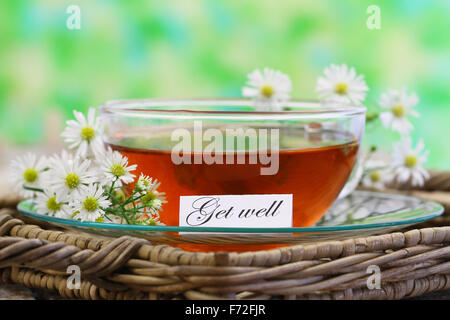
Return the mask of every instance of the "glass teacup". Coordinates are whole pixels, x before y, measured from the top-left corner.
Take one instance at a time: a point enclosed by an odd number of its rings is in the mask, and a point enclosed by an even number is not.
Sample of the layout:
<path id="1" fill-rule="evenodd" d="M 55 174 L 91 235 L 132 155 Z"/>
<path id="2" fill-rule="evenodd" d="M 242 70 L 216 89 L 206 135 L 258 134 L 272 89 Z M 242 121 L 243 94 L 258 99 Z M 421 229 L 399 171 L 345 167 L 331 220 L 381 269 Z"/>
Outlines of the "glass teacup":
<path id="1" fill-rule="evenodd" d="M 293 101 L 284 104 L 280 112 L 256 112 L 252 101 L 243 99 L 177 100 L 164 100 L 143 99 L 111 101 L 99 107 L 104 127 L 104 139 L 106 144 L 128 157 L 129 163 L 138 164 L 136 178 L 142 173 L 159 181 L 167 201 L 159 215 L 160 222 L 168 226 L 188 225 L 201 226 L 229 226 L 233 210 L 237 211 L 234 217 L 246 215 L 241 206 L 249 210 L 249 216 L 267 217 L 271 214 L 275 217 L 277 210 L 289 216 L 284 221 L 281 214 L 276 218 L 283 226 L 301 227 L 310 226 L 320 219 L 338 196 L 348 180 L 356 161 L 365 123 L 365 108 L 357 106 L 324 106 L 317 102 Z M 340 196 L 350 193 L 354 187 L 350 183 Z M 256 219 L 254 223 L 260 222 L 264 225 L 264 219 Z M 282 209 L 279 199 L 287 207 Z M 197 208 L 197 214 L 189 216 Z"/>

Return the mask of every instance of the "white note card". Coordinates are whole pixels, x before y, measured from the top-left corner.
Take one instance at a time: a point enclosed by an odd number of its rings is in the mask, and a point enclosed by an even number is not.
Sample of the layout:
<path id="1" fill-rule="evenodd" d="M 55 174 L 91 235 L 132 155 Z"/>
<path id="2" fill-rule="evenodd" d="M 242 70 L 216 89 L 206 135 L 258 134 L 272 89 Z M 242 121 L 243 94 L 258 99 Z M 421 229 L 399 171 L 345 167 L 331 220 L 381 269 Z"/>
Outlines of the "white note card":
<path id="1" fill-rule="evenodd" d="M 180 196 L 180 203 L 179 226 L 204 227 L 222 227 L 275 228 L 292 227 L 293 215 L 293 194 L 258 194 L 256 195 L 218 195 Z"/>

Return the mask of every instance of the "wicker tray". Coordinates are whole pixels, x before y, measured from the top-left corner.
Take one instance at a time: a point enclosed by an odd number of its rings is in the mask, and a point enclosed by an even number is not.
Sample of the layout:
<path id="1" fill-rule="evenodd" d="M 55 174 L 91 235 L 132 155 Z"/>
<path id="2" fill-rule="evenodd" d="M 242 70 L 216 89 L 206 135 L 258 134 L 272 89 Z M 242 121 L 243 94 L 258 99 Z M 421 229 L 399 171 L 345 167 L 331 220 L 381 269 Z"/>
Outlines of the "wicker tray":
<path id="1" fill-rule="evenodd" d="M 153 245 L 142 239 L 127 237 L 112 239 L 51 229 L 48 225 L 36 225 L 19 217 L 16 210 L 11 208 L 18 202 L 13 196 L 4 197 L 0 204 L 4 208 L 0 210 L 0 282 L 19 283 L 31 288 L 40 288 L 57 292 L 64 298 L 79 299 L 304 299 L 399 299 L 450 288 L 450 228 L 448 219 L 450 199 L 450 173 L 435 173 L 422 190 L 390 191 L 407 193 L 442 202 L 447 210 L 443 216 L 416 229 L 368 237 L 291 246 L 272 250 L 240 253 L 212 252 L 190 252 L 166 245 Z M 77 265 L 81 268 L 82 279 L 80 289 L 69 289 L 67 285 L 68 276 L 66 272 L 68 265 Z M 372 274 L 367 271 L 372 264 L 381 269 L 381 289 L 369 289 L 366 282 Z M 438 223 L 438 227 L 431 224 Z"/>

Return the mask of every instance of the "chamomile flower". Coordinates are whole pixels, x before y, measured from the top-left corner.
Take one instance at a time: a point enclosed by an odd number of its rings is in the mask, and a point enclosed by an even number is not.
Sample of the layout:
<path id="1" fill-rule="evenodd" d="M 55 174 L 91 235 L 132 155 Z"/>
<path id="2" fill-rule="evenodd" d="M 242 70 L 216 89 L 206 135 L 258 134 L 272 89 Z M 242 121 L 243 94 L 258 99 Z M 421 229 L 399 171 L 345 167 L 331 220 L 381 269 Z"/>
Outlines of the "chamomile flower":
<path id="1" fill-rule="evenodd" d="M 141 173 L 137 181 L 136 182 L 135 187 L 136 191 L 141 192 L 147 190 L 152 184 L 152 178 Z"/>
<path id="2" fill-rule="evenodd" d="M 327 102 L 360 105 L 365 99 L 368 88 L 364 79 L 363 75 L 357 75 L 354 67 L 350 68 L 345 64 L 340 65 L 340 66 L 332 64 L 324 70 L 325 77 L 319 77 L 317 82 L 316 91 L 321 99 Z"/>
<path id="3" fill-rule="evenodd" d="M 76 196 L 72 199 L 71 206 L 74 213 L 73 218 L 78 220 L 85 221 L 100 221 L 105 213 L 105 209 L 109 207 L 111 203 L 104 194 L 103 188 L 96 184 L 90 184 L 87 188 L 83 190 Z"/>
<path id="4" fill-rule="evenodd" d="M 381 112 L 379 116 L 383 126 L 399 132 L 404 135 L 409 133 L 413 127 L 411 123 L 408 120 L 408 116 L 419 117 L 419 113 L 412 109 L 420 101 L 416 93 L 408 94 L 405 87 L 402 87 L 401 90 L 390 90 L 386 93 L 382 94 L 379 104 L 381 107 L 386 109 L 389 111 Z"/>
<path id="5" fill-rule="evenodd" d="M 162 209 L 162 205 L 167 202 L 164 192 L 160 192 L 157 190 L 161 184 L 157 179 L 153 179 L 143 175 L 139 178 L 142 179 L 142 184 L 144 187 L 140 192 L 142 196 L 140 199 L 141 203 L 151 211 L 156 212 Z"/>
<path id="6" fill-rule="evenodd" d="M 19 192 L 22 196 L 27 198 L 35 196 L 37 192 L 33 191 L 24 189 L 23 186 L 34 188 L 41 188 L 43 183 L 44 177 L 44 173 L 48 166 L 48 160 L 44 157 L 38 158 L 35 154 L 27 153 L 27 154 L 16 159 L 12 161 L 10 168 L 10 180 L 13 185 L 15 190 Z"/>
<path id="7" fill-rule="evenodd" d="M 138 217 L 137 222 L 138 224 L 151 225 L 164 225 L 164 223 L 160 222 L 160 219 L 159 210 L 149 210 L 147 207 Z"/>
<path id="8" fill-rule="evenodd" d="M 378 189 L 384 189 L 385 185 L 389 180 L 387 170 L 379 169 L 370 169 L 365 175 L 362 180 L 362 184 L 367 187 L 370 187 Z"/>
<path id="9" fill-rule="evenodd" d="M 247 87 L 243 87 L 242 94 L 245 97 L 249 97 L 254 99 L 256 109 L 262 111 L 277 111 L 281 109 L 281 104 L 291 98 L 289 94 L 292 89 L 292 84 L 290 79 L 287 75 L 275 70 L 267 68 L 264 68 L 262 73 L 258 68 L 248 75 Z"/>
<path id="10" fill-rule="evenodd" d="M 74 157 L 65 151 L 64 150 L 60 156 L 55 156 L 51 161 L 51 167 L 48 172 L 48 186 L 55 190 L 58 201 L 59 201 L 68 195 L 74 195 L 85 189 L 87 185 L 96 181 L 97 179 L 94 172 L 90 168 L 91 160 L 83 160 L 78 157 Z"/>
<path id="11" fill-rule="evenodd" d="M 162 210 L 163 203 L 166 203 L 165 193 L 161 192 L 157 190 L 161 183 L 156 179 L 154 179 L 141 173 L 135 185 L 135 191 L 140 195 L 140 199 L 138 202 L 139 209 L 142 210 L 138 219 L 139 223 L 154 225 L 159 225 L 163 224 L 159 221 L 159 211 L 163 211 Z"/>
<path id="12" fill-rule="evenodd" d="M 422 186 L 425 180 L 429 178 L 429 173 L 421 166 L 426 162 L 429 152 L 423 149 L 425 148 L 422 138 L 417 144 L 415 148 L 412 147 L 412 143 L 410 138 L 402 138 L 404 139 L 394 146 L 393 159 L 392 163 L 394 176 L 397 182 L 402 183 L 410 181 L 411 186 Z"/>
<path id="13" fill-rule="evenodd" d="M 147 204 L 147 207 L 144 207 L 140 210 L 142 210 L 138 216 L 137 220 L 139 224 L 140 223 L 147 225 L 164 225 L 160 220 L 160 211 L 163 211 L 162 206 L 162 204 L 167 201 L 156 198 L 152 200 L 151 205 Z"/>
<path id="14" fill-rule="evenodd" d="M 135 175 L 130 173 L 136 169 L 137 165 L 128 165 L 128 158 L 124 156 L 117 151 L 113 151 L 110 147 L 101 154 L 98 154 L 97 159 L 100 169 L 99 173 L 101 178 L 109 183 L 105 184 L 110 184 L 114 181 L 114 186 L 119 186 L 133 182 Z"/>
<path id="15" fill-rule="evenodd" d="M 53 191 L 48 189 L 44 189 L 44 192 L 38 194 L 35 200 L 35 207 L 37 213 L 42 214 L 53 216 L 60 218 L 64 218 L 68 219 L 71 218 L 71 213 L 67 203 L 66 204 L 66 199 L 61 199 L 61 201 L 58 201 L 56 195 Z"/>
<path id="16" fill-rule="evenodd" d="M 87 118 L 80 112 L 74 111 L 75 120 L 70 120 L 66 122 L 67 126 L 61 135 L 66 143 L 68 143 L 70 149 L 76 149 L 76 155 L 79 156 L 84 157 L 92 155 L 95 149 L 103 148 L 103 144 L 100 133 L 100 119 L 95 117 L 95 109 L 90 107 Z"/>

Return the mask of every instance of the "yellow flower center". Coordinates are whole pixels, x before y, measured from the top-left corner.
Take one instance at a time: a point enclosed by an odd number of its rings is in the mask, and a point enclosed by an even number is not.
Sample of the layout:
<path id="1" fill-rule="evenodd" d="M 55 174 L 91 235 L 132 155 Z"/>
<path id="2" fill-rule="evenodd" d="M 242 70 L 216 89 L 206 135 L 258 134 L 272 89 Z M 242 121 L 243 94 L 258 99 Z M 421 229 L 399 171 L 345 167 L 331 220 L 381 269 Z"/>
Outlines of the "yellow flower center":
<path id="1" fill-rule="evenodd" d="M 96 217 L 95 222 L 100 223 L 104 222 L 103 221 L 103 217 L 101 216 L 97 218 Z"/>
<path id="2" fill-rule="evenodd" d="M 374 170 L 376 171 L 372 171 L 369 176 L 370 176 L 370 178 L 372 182 L 376 182 L 380 181 L 381 177 L 380 173 L 378 172 L 380 171 Z"/>
<path id="3" fill-rule="evenodd" d="M 79 185 L 80 181 L 79 176 L 73 173 L 70 173 L 66 176 L 65 181 L 66 184 L 69 189 L 73 189 L 77 187 Z"/>
<path id="4" fill-rule="evenodd" d="M 404 164 L 405 166 L 410 168 L 414 167 L 417 163 L 417 157 L 414 155 L 409 155 L 405 157 Z"/>
<path id="5" fill-rule="evenodd" d="M 348 90 L 348 85 L 345 83 L 337 83 L 335 87 L 335 93 L 342 95 L 346 94 Z"/>
<path id="6" fill-rule="evenodd" d="M 142 198 L 142 202 L 145 204 L 150 204 L 150 202 L 156 199 L 156 195 L 152 192 L 150 191 L 146 193 Z"/>
<path id="7" fill-rule="evenodd" d="M 114 176 L 119 177 L 125 174 L 125 170 L 123 166 L 118 164 L 113 164 L 111 168 L 111 172 Z"/>
<path id="8" fill-rule="evenodd" d="M 83 207 L 86 211 L 91 212 L 93 212 L 98 209 L 99 206 L 97 201 L 94 197 L 90 196 L 83 201 Z"/>
<path id="9" fill-rule="evenodd" d="M 23 176 L 26 182 L 31 183 L 35 182 L 36 181 L 38 177 L 38 173 L 35 169 L 31 168 L 28 168 L 28 169 L 24 171 Z"/>
<path id="10" fill-rule="evenodd" d="M 95 135 L 95 130 L 92 128 L 88 126 L 85 126 L 81 131 L 81 135 L 82 139 L 83 139 L 89 142 Z"/>
<path id="11" fill-rule="evenodd" d="M 273 86 L 269 85 L 263 85 L 265 86 L 261 87 L 261 93 L 264 97 L 269 98 L 273 95 L 275 90 L 274 90 Z"/>
<path id="12" fill-rule="evenodd" d="M 392 113 L 395 115 L 393 116 L 399 117 L 403 117 L 405 113 L 405 109 L 403 105 L 399 104 L 397 105 L 395 105 L 392 109 Z"/>
<path id="13" fill-rule="evenodd" d="M 46 203 L 47 207 L 50 211 L 56 211 L 60 210 L 62 204 L 57 202 L 56 200 L 56 196 L 53 196 L 48 199 Z"/>

